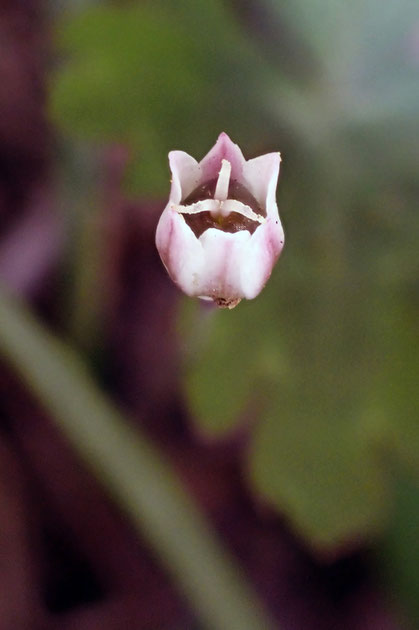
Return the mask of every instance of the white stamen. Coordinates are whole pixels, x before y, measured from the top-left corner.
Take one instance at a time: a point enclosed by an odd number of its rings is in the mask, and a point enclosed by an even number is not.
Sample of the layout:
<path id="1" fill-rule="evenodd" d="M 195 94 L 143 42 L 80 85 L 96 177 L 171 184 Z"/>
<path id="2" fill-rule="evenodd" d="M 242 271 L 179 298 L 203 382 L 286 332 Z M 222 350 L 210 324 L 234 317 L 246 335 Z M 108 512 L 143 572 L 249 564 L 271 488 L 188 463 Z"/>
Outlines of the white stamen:
<path id="1" fill-rule="evenodd" d="M 223 158 L 221 169 L 218 178 L 214 195 L 214 199 L 222 201 L 226 200 L 228 197 L 228 192 L 230 180 L 231 170 L 231 163 L 227 160 Z"/>

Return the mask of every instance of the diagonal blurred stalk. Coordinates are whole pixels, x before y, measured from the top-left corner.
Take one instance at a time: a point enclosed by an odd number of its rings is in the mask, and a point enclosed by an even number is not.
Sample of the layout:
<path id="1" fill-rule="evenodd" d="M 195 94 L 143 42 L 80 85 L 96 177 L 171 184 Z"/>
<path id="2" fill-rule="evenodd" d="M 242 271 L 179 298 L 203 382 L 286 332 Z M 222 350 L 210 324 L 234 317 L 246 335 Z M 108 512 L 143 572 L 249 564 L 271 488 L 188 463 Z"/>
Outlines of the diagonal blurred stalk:
<path id="1" fill-rule="evenodd" d="M 101 391 L 97 389 L 85 366 L 73 350 L 51 335 L 35 318 L 13 299 L 2 293 L 0 297 L 0 352 L 39 400 L 88 466 L 100 480 L 123 510 L 127 513 L 138 531 L 152 547 L 187 598 L 191 607 L 206 628 L 213 630 L 264 630 L 279 628 L 268 617 L 238 568 L 217 540 L 204 518 L 178 480 L 176 472 L 139 429 L 133 429 Z"/>

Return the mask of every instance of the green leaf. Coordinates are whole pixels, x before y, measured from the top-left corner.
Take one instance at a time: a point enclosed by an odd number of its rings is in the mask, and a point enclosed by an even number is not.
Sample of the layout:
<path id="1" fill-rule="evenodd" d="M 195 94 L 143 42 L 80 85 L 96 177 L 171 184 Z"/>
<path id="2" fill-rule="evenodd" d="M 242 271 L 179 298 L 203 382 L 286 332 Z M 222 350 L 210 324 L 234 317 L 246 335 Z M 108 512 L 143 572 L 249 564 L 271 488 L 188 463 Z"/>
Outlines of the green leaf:
<path id="1" fill-rule="evenodd" d="M 290 392 L 283 388 L 278 389 L 276 403 L 270 413 L 258 425 L 252 443 L 250 458 L 250 475 L 253 487 L 267 501 L 284 513 L 296 530 L 318 549 L 339 546 L 376 535 L 385 524 L 389 508 L 389 479 L 382 468 L 372 445 L 368 443 L 359 422 L 360 410 L 340 408 L 330 409 L 330 400 L 324 400 L 315 392 L 309 392 L 301 383 L 302 387 Z"/>
<path id="2" fill-rule="evenodd" d="M 382 415 L 386 420 L 388 427 L 388 439 L 390 446 L 402 465 L 419 480 L 419 399 L 418 395 L 419 365 L 418 361 L 419 351 L 419 330 L 417 314 L 417 304 L 407 290 L 406 297 L 399 295 L 399 302 L 387 311 L 386 328 L 384 333 L 388 348 L 387 362 L 377 386 L 375 395 L 380 402 Z"/>
<path id="3" fill-rule="evenodd" d="M 260 98 L 259 86 L 267 71 L 241 33 L 233 17 L 221 2 L 208 3 L 200 1 L 181 3 L 175 7 L 157 2 L 152 6 L 95 6 L 67 18 L 57 25 L 57 46 L 63 57 L 52 81 L 50 108 L 52 118 L 60 128 L 73 135 L 102 142 L 112 140 L 125 142 L 133 149 L 134 159 L 130 180 L 144 193 L 160 193 L 168 186 L 167 151 L 179 147 L 197 155 L 203 155 L 224 128 L 234 137 L 243 133 L 252 141 L 268 135 L 264 119 L 256 114 L 255 104 Z"/>
<path id="4" fill-rule="evenodd" d="M 387 423 L 376 422 L 371 400 L 371 389 L 377 375 L 374 328 L 365 327 L 365 312 L 359 310 L 359 304 L 375 309 L 352 283 L 337 273 L 337 277 L 312 274 L 310 287 L 295 273 L 292 258 L 280 262 L 270 284 L 254 302 L 241 304 L 232 312 L 213 313 L 214 321 L 199 322 L 194 334 L 198 341 L 196 353 L 189 356 L 186 375 L 188 398 L 198 429 L 207 435 L 221 437 L 250 419 L 254 423 L 247 454 L 246 468 L 251 487 L 261 497 L 277 508 L 308 541 L 317 547 L 329 548 L 375 536 L 384 525 L 390 507 L 391 479 L 387 476 L 382 458 L 388 434 Z M 185 317 L 185 324 L 191 332 L 194 328 Z M 195 343 L 193 334 L 189 339 L 189 347 Z"/>
<path id="5" fill-rule="evenodd" d="M 419 581 L 419 486 L 417 479 L 399 474 L 396 486 L 396 502 L 393 518 L 382 541 L 378 558 L 381 570 L 381 575 L 385 576 L 385 584 L 388 594 L 393 601 L 395 595 L 401 604 L 409 611 L 409 627 L 415 628 L 419 627 L 419 602 L 417 597 Z"/>
<path id="6" fill-rule="evenodd" d="M 186 299 L 180 317 L 180 338 L 183 342 L 184 348 L 192 352 L 186 357 L 185 368 L 185 384 L 190 407 L 197 419 L 199 429 L 208 437 L 216 437 L 234 430 L 241 418 L 246 418 L 246 412 L 264 405 L 268 393 L 283 369 L 281 356 L 271 338 L 271 330 L 265 324 L 268 302 L 261 300 L 243 302 L 232 311 L 221 310 Z"/>

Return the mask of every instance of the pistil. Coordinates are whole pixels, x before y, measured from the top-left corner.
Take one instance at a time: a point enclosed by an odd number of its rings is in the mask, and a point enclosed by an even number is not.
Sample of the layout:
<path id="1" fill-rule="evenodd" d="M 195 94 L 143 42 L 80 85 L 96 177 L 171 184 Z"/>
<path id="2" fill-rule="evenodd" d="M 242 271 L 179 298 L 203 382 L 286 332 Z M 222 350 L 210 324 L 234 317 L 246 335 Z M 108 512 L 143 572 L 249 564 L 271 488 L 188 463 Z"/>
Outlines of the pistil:
<path id="1" fill-rule="evenodd" d="M 229 186 L 230 182 L 231 170 L 231 164 L 227 159 L 223 159 L 217 182 L 215 191 L 214 195 L 214 199 L 221 201 L 225 201 L 228 197 Z"/>

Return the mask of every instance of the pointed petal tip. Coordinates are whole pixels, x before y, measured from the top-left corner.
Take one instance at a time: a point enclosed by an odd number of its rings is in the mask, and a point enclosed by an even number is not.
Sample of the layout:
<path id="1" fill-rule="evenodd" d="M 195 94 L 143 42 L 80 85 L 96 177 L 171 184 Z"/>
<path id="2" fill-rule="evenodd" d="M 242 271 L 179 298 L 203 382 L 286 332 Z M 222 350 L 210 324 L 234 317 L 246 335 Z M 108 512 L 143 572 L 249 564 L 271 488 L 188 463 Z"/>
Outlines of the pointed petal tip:
<path id="1" fill-rule="evenodd" d="M 200 162 L 203 178 L 211 179 L 218 176 L 223 159 L 229 161 L 231 165 L 232 179 L 240 179 L 244 162 L 244 158 L 239 146 L 232 141 L 226 132 L 222 132 L 219 136 L 215 144 L 212 148 Z"/>
<path id="2" fill-rule="evenodd" d="M 230 137 L 227 133 L 223 131 L 218 136 L 216 144 L 220 144 L 225 146 L 229 146 L 235 148 L 232 150 L 236 150 L 238 149 L 240 150 L 238 145 L 234 142 L 232 141 Z"/>

